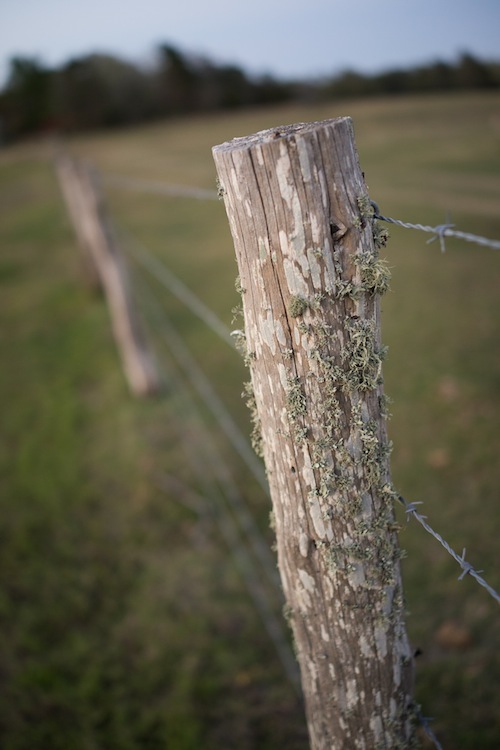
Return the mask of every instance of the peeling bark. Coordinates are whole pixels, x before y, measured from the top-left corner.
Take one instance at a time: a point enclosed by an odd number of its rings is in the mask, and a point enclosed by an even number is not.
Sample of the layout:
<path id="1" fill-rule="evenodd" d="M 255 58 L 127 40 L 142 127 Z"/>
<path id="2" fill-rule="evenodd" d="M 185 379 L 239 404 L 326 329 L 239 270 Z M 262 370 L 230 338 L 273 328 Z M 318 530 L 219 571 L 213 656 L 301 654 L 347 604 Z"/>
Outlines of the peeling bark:
<path id="1" fill-rule="evenodd" d="M 412 701 L 412 658 L 405 629 L 398 543 L 394 515 L 382 374 L 383 349 L 380 339 L 380 294 L 387 289 L 389 274 L 378 253 L 380 233 L 374 232 L 373 213 L 355 147 L 350 118 L 277 128 L 216 146 L 213 151 L 237 257 L 244 312 L 247 351 L 275 517 L 279 567 L 298 654 L 312 749 L 413 748 L 414 744 L 414 711 Z"/>

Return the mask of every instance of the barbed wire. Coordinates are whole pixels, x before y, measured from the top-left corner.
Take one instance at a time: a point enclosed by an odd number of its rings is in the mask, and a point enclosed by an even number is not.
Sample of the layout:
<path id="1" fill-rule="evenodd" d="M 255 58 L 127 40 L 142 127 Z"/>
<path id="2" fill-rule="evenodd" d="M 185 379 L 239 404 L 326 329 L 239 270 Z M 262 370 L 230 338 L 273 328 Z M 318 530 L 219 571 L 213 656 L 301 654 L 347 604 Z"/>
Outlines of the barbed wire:
<path id="1" fill-rule="evenodd" d="M 124 243 L 129 254 L 149 272 L 154 278 L 180 301 L 206 325 L 232 348 L 236 350 L 235 340 L 229 327 L 225 325 L 215 313 L 163 263 L 155 256 L 150 253 L 121 228 L 115 228 L 115 232 Z"/>
<path id="2" fill-rule="evenodd" d="M 213 519 L 228 547 L 266 631 L 274 645 L 279 659 L 289 680 L 298 695 L 301 691 L 298 667 L 288 642 L 287 632 L 282 620 L 275 611 L 276 603 L 282 601 L 282 591 L 275 561 L 251 511 L 232 475 L 230 467 L 218 448 L 211 432 L 205 422 L 200 407 L 187 387 L 189 382 L 197 388 L 199 384 L 193 382 L 191 367 L 194 361 L 170 322 L 162 304 L 148 282 L 135 276 L 137 282 L 145 291 L 137 299 L 148 308 L 151 319 L 151 329 L 162 334 L 161 338 L 172 360 L 167 366 L 170 381 L 174 383 L 175 402 L 178 408 L 181 401 L 183 406 L 182 425 L 187 413 L 195 422 L 195 435 L 184 436 L 186 457 L 194 474 L 204 488 L 204 495 L 198 495 L 196 505 L 202 506 L 204 497 L 211 499 L 211 505 L 208 509 L 209 516 Z M 206 398 L 207 394 L 199 393 L 205 406 L 211 407 Z M 191 497 L 197 494 L 192 490 Z"/>
<path id="3" fill-rule="evenodd" d="M 178 279 L 155 257 L 145 253 L 143 248 L 138 249 L 137 244 L 132 252 L 137 261 L 196 314 L 207 325 L 217 332 L 220 337 L 234 345 L 233 341 L 228 337 L 229 329 Z M 399 226 L 432 234 L 429 243 L 438 239 L 442 252 L 446 250 L 445 239 L 451 237 L 494 249 L 500 249 L 500 241 L 454 229 L 455 224 L 447 223 L 435 226 L 406 222 L 382 215 L 377 204 L 372 201 L 373 219 Z M 444 538 L 429 525 L 425 516 L 418 512 L 417 507 L 421 502 L 409 502 L 403 496 L 398 494 L 396 499 L 404 506 L 408 519 L 411 515 L 429 534 L 435 538 L 458 564 L 462 571 L 457 580 L 462 580 L 469 574 L 500 604 L 500 595 L 486 581 L 481 575 L 482 570 L 476 570 L 474 566 L 466 560 L 466 548 L 460 555 L 448 544 Z M 132 189 L 141 189 L 172 196 L 214 200 L 218 199 L 218 193 L 214 191 L 143 180 L 136 180 L 109 175 L 106 181 Z M 429 725 L 430 719 L 419 714 L 419 721 L 424 732 L 437 750 L 442 750 L 442 746 Z M 266 628 L 274 641 L 279 643 L 280 638 L 273 624 L 270 629 L 268 621 Z M 292 668 L 286 654 L 281 653 L 282 660 L 286 665 L 286 670 L 293 680 Z M 208 393 L 207 386 L 199 381 L 197 391 Z M 228 537 L 234 535 L 226 529 L 224 535 Z M 260 597 L 253 592 L 253 599 Z M 262 602 L 258 608 L 262 610 Z"/>
<path id="4" fill-rule="evenodd" d="M 430 723 L 433 719 L 423 716 L 421 712 L 417 711 L 417 716 L 421 726 L 428 739 L 432 742 L 437 750 L 443 750 L 443 747 L 436 736 L 430 725 Z"/>
<path id="5" fill-rule="evenodd" d="M 247 466 L 265 494 L 269 495 L 269 486 L 262 462 L 257 457 L 249 442 L 245 437 L 211 383 L 185 344 L 182 338 L 175 329 L 167 317 L 164 307 L 150 285 L 143 278 L 141 282 L 150 298 L 150 304 L 156 306 L 156 316 L 161 324 L 161 336 L 167 340 L 167 345 L 200 398 L 211 413 L 231 444 Z"/>
<path id="6" fill-rule="evenodd" d="M 224 340 L 234 345 L 229 330 L 211 310 L 190 290 L 157 258 L 148 252 L 121 229 L 120 234 L 128 250 L 134 258 L 183 303 Z M 433 530 L 425 520 L 426 517 L 418 513 L 416 509 L 419 502 L 409 502 L 398 494 L 398 500 L 405 506 L 407 514 L 412 515 L 448 552 L 462 568 L 461 580 L 467 575 L 471 575 L 500 604 L 500 596 L 480 575 L 481 571 L 477 571 L 465 558 L 465 548 L 460 557 L 439 533 Z M 196 387 L 199 393 L 204 393 L 207 404 L 219 403 L 219 399 L 213 399 L 214 393 L 205 377 L 199 376 Z M 234 444 L 262 486 L 262 478 L 258 473 L 255 466 L 250 467 L 247 446 L 243 446 L 239 436 Z M 227 435 L 228 418 L 226 413 L 221 419 L 222 409 L 217 417 Z M 232 426 L 229 427 L 234 439 L 235 433 Z M 192 373 L 194 369 L 188 368 L 187 371 Z M 211 390 L 211 398 L 207 397 Z"/>
<path id="7" fill-rule="evenodd" d="M 183 197 L 201 200 L 221 200 L 218 191 L 199 187 L 182 185 L 160 181 L 141 178 L 136 178 L 110 173 L 104 173 L 102 178 L 106 183 L 127 189 L 144 191 L 174 197 Z M 433 226 L 408 222 L 382 215 L 377 202 L 370 201 L 374 211 L 373 218 L 397 226 L 433 234 L 434 236 L 428 240 L 428 245 L 438 238 L 442 252 L 446 251 L 445 238 L 449 237 L 491 248 L 500 250 L 500 241 L 455 229 L 455 224 L 449 223 Z"/>
<path id="8" fill-rule="evenodd" d="M 217 191 L 198 187 L 182 185 L 147 179 L 130 177 L 111 173 L 104 173 L 102 176 L 103 181 L 111 185 L 131 190 L 137 190 L 175 197 L 179 197 L 192 198 L 200 200 L 219 200 L 219 196 Z"/>
<path id="9" fill-rule="evenodd" d="M 426 521 L 427 516 L 418 513 L 416 506 L 424 503 L 420 502 L 408 502 L 401 494 L 396 497 L 404 507 L 407 517 L 412 516 L 421 524 L 426 531 L 434 537 L 455 560 L 463 570 L 458 580 L 463 580 L 467 574 L 472 576 L 480 585 L 484 587 L 495 600 L 500 604 L 500 596 L 480 575 L 483 571 L 477 571 L 465 558 L 466 548 L 463 549 L 461 557 L 459 556 L 440 534 L 433 529 Z"/>
<path id="10" fill-rule="evenodd" d="M 412 223 L 403 221 L 382 215 L 378 206 L 374 201 L 370 201 L 374 211 L 373 219 L 381 221 L 405 228 L 421 231 L 434 234 L 434 236 L 428 240 L 428 244 L 439 238 L 441 250 L 444 253 L 446 249 L 445 240 L 446 237 L 451 237 L 494 249 L 500 249 L 500 241 L 469 233 L 454 229 L 455 224 L 449 223 L 435 226 L 425 225 L 418 223 Z"/>

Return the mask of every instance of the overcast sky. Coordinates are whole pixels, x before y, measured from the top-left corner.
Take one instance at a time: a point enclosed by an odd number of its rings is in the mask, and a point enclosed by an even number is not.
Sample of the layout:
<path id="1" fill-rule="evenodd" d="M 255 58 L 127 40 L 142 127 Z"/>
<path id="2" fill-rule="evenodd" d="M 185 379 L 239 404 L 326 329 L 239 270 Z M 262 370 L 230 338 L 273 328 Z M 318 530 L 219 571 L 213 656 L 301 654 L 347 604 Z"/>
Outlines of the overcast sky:
<path id="1" fill-rule="evenodd" d="M 253 73 L 270 73 L 280 77 L 309 77 L 334 74 L 347 67 L 366 72 L 442 59 L 452 60 L 465 50 L 483 58 L 500 59 L 500 0 L 246 0 L 71 0 L 0 0 L 0 85 L 4 83 L 8 59 L 15 55 L 36 56 L 47 65 L 58 65 L 70 58 L 96 51 L 105 51 L 138 62 L 148 62 L 159 43 L 169 43 L 186 52 L 200 53 L 218 62 L 233 62 Z"/>

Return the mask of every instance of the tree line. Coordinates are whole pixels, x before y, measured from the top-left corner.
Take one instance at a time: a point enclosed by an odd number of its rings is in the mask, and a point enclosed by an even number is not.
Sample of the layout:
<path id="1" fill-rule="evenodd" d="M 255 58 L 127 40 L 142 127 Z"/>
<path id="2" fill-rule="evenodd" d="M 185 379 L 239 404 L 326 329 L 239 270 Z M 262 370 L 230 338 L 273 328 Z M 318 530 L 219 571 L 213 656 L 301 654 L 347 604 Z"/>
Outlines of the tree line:
<path id="1" fill-rule="evenodd" d="M 464 54 L 454 63 L 439 61 L 410 70 L 398 69 L 374 75 L 368 75 L 353 71 L 346 71 L 334 77 L 311 81 L 282 81 L 271 76 L 253 77 L 236 65 L 217 64 L 207 59 L 184 53 L 175 47 L 165 44 L 158 48 L 157 61 L 151 69 L 145 69 L 117 57 L 105 54 L 92 54 L 73 59 L 55 69 L 48 68 L 36 58 L 16 57 L 11 60 L 6 84 L 0 95 L 0 142 L 8 142 L 34 134 L 54 132 L 71 132 L 128 125 L 177 115 L 263 105 L 289 101 L 324 101 L 339 98 L 418 92 L 500 87 L 500 63 L 481 61 L 469 54 Z"/>

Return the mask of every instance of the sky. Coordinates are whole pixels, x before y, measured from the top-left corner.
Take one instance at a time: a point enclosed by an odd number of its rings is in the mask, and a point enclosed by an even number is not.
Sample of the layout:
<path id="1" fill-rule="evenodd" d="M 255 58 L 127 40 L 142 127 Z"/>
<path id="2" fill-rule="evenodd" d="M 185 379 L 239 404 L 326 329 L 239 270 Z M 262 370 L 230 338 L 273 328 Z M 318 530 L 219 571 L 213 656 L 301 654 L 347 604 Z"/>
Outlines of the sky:
<path id="1" fill-rule="evenodd" d="M 36 57 L 48 66 L 58 66 L 70 58 L 94 52 L 107 52 L 137 63 L 152 63 L 157 45 L 167 42 L 187 53 L 200 54 L 216 62 L 236 64 L 253 74 L 271 74 L 280 78 L 312 78 L 333 75 L 348 68 L 368 73 L 395 67 L 407 67 L 440 59 L 454 61 L 465 50 L 482 59 L 500 59 L 500 0 L 249 0 L 243 3 L 236 0 L 0 0 L 0 85 L 4 84 L 10 58 L 14 56 Z"/>

